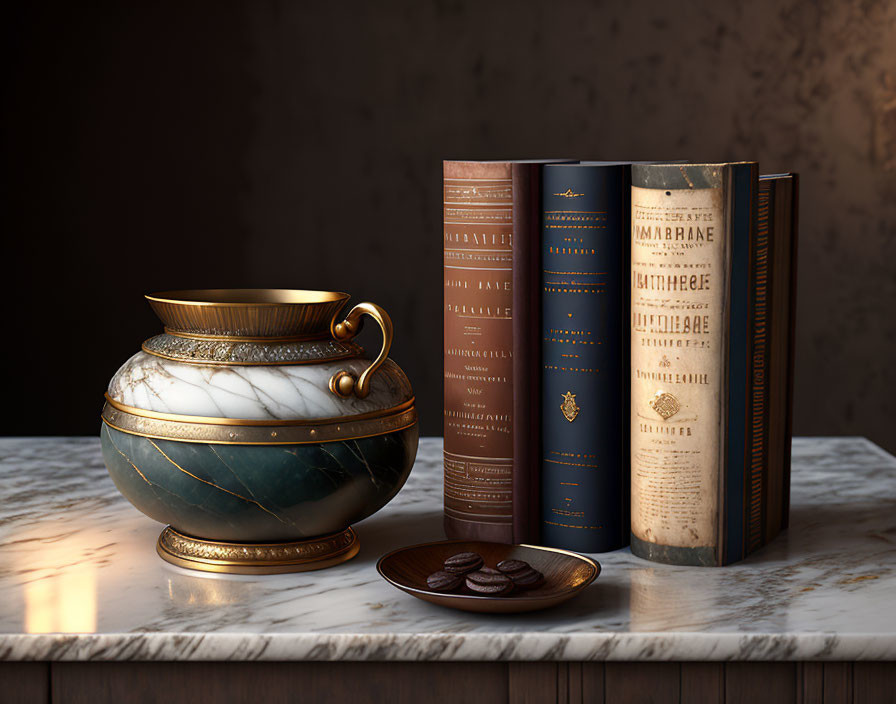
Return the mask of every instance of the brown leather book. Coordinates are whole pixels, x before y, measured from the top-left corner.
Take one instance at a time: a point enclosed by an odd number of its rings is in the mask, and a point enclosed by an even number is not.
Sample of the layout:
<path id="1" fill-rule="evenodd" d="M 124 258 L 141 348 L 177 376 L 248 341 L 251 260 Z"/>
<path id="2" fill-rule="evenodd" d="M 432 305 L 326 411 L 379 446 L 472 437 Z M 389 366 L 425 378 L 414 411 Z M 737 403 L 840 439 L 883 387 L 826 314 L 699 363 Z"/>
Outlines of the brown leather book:
<path id="1" fill-rule="evenodd" d="M 540 166 L 552 160 L 517 162 L 444 161 L 444 368 L 445 390 L 444 423 L 444 524 L 447 537 L 512 543 L 537 541 L 539 509 L 540 313 L 539 294 Z"/>

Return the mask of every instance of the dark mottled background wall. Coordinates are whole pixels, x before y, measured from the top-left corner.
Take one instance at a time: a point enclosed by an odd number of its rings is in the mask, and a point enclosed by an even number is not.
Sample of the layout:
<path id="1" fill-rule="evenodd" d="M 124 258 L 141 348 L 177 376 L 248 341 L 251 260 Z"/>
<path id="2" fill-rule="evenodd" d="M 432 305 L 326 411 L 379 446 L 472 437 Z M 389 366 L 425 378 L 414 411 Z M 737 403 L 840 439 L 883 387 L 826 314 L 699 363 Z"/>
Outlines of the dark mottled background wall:
<path id="1" fill-rule="evenodd" d="M 546 156 L 649 159 L 759 160 L 764 172 L 795 170 L 803 175 L 795 428 L 798 434 L 862 434 L 896 451 L 893 404 L 896 315 L 896 2 L 761 0 L 751 3 L 406 1 L 402 2 L 264 2 L 218 3 L 19 4 L 4 20 L 3 235 L 5 407 L 15 409 L 0 430 L 5 434 L 96 433 L 104 386 L 119 364 L 160 328 L 140 295 L 164 288 L 260 286 L 340 289 L 386 306 L 397 326 L 394 356 L 416 385 L 425 434 L 441 432 L 441 159 Z"/>

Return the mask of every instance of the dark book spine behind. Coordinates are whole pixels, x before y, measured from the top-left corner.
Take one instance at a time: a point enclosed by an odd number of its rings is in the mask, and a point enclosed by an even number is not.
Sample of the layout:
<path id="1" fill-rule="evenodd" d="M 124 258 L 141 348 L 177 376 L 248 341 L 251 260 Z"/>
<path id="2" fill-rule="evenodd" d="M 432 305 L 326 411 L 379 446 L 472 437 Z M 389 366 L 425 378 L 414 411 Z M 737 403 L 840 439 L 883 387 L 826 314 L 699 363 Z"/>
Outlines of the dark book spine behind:
<path id="1" fill-rule="evenodd" d="M 627 269 L 625 265 L 629 225 L 629 167 L 616 165 L 553 165 L 544 167 L 542 204 L 542 540 L 545 545 L 589 552 L 614 550 L 628 544 L 628 355 L 622 332 L 626 330 Z"/>
<path id="2" fill-rule="evenodd" d="M 761 545 L 771 539 L 786 527 L 789 502 L 789 485 L 791 442 L 791 430 L 793 323 L 795 249 L 796 245 L 795 206 L 797 178 L 796 174 L 778 174 L 759 178 L 759 233 L 767 226 L 769 243 L 768 340 L 766 382 L 768 402 L 768 446 L 765 471 L 763 475 L 765 501 L 762 508 L 764 533 Z M 768 223 L 763 222 L 764 206 L 768 204 Z"/>
<path id="3" fill-rule="evenodd" d="M 772 335 L 770 302 L 772 283 L 772 227 L 774 208 L 773 192 L 760 185 L 757 195 L 756 234 L 751 251 L 749 296 L 750 300 L 750 324 L 752 336 L 749 364 L 750 391 L 748 398 L 747 422 L 749 442 L 745 478 L 746 513 L 745 548 L 744 556 L 758 549 L 768 540 L 767 513 L 769 505 L 777 493 L 770 483 L 769 421 L 770 405 L 769 389 L 771 352 L 769 343 Z"/>
<path id="4" fill-rule="evenodd" d="M 794 381 L 795 335 L 797 300 L 799 196 L 799 176 L 795 172 L 791 177 L 791 186 L 789 202 L 790 210 L 787 229 L 781 228 L 789 234 L 789 258 L 788 262 L 789 276 L 786 284 L 789 290 L 788 347 L 786 397 L 785 403 L 786 411 L 786 447 L 783 474 L 782 528 L 786 529 L 789 525 L 790 506 L 791 456 Z"/>
<path id="5" fill-rule="evenodd" d="M 444 278 L 444 524 L 447 537 L 512 543 L 513 426 L 512 279 L 513 200 L 511 163 L 444 162 L 443 214 Z"/>
<path id="6" fill-rule="evenodd" d="M 796 222 L 795 202 L 798 177 L 794 174 L 778 174 L 760 177 L 759 185 L 756 245 L 754 251 L 751 290 L 753 310 L 752 391 L 752 441 L 751 500 L 748 510 L 749 536 L 746 554 L 757 550 L 776 536 L 787 525 L 791 444 L 793 324 L 794 320 Z M 757 476 L 761 485 L 757 489 Z"/>
<path id="7" fill-rule="evenodd" d="M 748 514 L 751 490 L 749 469 L 754 455 L 761 455 L 764 448 L 765 428 L 761 423 L 755 426 L 752 421 L 751 406 L 755 370 L 760 376 L 764 370 L 764 361 L 754 365 L 753 353 L 765 349 L 765 340 L 757 332 L 757 310 L 754 304 L 753 290 L 756 285 L 757 259 L 764 254 L 767 258 L 767 238 L 761 247 L 758 236 L 758 164 L 731 164 L 728 173 L 728 242 L 730 254 L 726 328 L 727 336 L 727 378 L 726 382 L 727 416 L 723 414 L 723 438 L 727 445 L 727 458 L 720 472 L 725 494 L 722 510 L 724 519 L 722 543 L 719 562 L 726 565 L 746 557 L 749 535 Z M 767 279 L 762 282 L 763 293 L 767 292 Z"/>
<path id="8" fill-rule="evenodd" d="M 540 357 L 541 311 L 540 300 L 541 164 L 512 164 L 513 223 L 513 317 L 513 471 L 512 489 L 513 503 L 513 543 L 538 543 L 540 539 L 540 483 L 539 479 L 540 457 Z"/>

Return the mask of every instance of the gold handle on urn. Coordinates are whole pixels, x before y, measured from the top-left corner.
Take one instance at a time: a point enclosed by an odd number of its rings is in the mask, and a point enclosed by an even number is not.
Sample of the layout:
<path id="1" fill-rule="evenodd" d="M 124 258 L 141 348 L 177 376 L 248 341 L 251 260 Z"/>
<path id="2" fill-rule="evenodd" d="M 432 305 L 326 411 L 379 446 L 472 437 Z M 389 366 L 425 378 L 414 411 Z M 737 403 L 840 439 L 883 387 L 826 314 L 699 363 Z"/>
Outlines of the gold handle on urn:
<path id="1" fill-rule="evenodd" d="M 334 321 L 331 325 L 331 333 L 336 340 L 344 341 L 352 338 L 360 331 L 363 314 L 368 315 L 378 323 L 383 333 L 383 346 L 378 356 L 360 375 L 356 380 L 351 372 L 344 370 L 336 372 L 330 379 L 329 388 L 335 394 L 342 397 L 349 397 L 352 393 L 359 398 L 364 398 L 369 394 L 371 376 L 380 367 L 387 357 L 392 343 L 393 335 L 393 326 L 390 318 L 384 309 L 374 303 L 364 302 L 354 306 L 343 321 L 338 323 Z"/>

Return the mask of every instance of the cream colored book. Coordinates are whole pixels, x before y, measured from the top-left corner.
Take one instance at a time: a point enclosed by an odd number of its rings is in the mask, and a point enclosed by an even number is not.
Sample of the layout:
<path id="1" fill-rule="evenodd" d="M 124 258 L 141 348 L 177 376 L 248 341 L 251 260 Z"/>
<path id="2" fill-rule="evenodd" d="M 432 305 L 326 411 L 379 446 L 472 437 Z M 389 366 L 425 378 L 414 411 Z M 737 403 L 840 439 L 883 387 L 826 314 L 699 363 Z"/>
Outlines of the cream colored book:
<path id="1" fill-rule="evenodd" d="M 631 308 L 631 509 L 632 553 L 648 559 L 675 564 L 722 565 L 737 561 L 765 544 L 787 525 L 791 423 L 797 176 L 793 174 L 759 178 L 757 163 L 635 165 L 632 170 Z"/>

